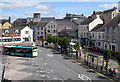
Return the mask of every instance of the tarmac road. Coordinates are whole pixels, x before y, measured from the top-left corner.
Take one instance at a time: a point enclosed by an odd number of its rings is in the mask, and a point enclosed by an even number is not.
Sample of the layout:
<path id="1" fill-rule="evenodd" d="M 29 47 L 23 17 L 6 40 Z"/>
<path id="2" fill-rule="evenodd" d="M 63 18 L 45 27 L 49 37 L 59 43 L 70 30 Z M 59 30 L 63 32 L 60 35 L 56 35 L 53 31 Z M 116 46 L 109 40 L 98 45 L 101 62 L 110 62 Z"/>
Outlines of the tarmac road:
<path id="1" fill-rule="evenodd" d="M 41 48 L 43 47 L 38 47 L 38 56 L 34 58 L 29 58 L 10 56 L 8 56 L 6 62 L 7 62 L 6 67 L 5 75 L 5 79 L 12 80 L 87 80 L 102 80 L 107 81 L 108 79 L 100 75 L 95 72 L 90 70 L 90 69 L 85 68 L 77 63 L 71 61 L 70 59 L 66 58 L 60 54 L 58 53 L 53 52 L 51 49 Z"/>

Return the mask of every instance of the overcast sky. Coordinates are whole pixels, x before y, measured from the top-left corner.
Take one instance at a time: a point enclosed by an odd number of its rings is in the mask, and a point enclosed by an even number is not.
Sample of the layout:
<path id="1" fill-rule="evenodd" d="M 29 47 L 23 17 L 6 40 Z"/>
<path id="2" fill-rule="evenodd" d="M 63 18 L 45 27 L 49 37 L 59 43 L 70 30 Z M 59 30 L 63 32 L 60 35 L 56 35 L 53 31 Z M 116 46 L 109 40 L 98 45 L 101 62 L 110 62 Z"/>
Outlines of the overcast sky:
<path id="1" fill-rule="evenodd" d="M 8 18 L 10 16 L 12 19 L 12 21 L 18 18 L 21 18 L 32 17 L 33 13 L 36 12 L 40 12 L 42 16 L 42 17 L 55 16 L 56 18 L 60 18 L 64 17 L 66 13 L 85 14 L 83 15 L 87 16 L 91 15 L 93 11 L 101 11 L 113 8 L 114 6 L 118 7 L 118 1 L 120 0 L 100 0 L 96 2 L 96 0 L 58 0 L 60 1 L 54 0 L 25 0 L 0 0 L 0 18 Z"/>

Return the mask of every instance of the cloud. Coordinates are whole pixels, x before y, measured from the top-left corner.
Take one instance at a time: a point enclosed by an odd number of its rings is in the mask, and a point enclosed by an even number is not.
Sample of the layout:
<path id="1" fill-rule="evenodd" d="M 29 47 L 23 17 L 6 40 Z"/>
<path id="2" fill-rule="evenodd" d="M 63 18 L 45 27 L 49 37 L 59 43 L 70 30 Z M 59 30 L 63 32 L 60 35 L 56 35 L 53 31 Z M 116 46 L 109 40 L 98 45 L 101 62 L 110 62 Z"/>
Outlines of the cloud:
<path id="1" fill-rule="evenodd" d="M 109 8 L 118 7 L 118 4 L 109 4 L 105 3 L 107 4 L 102 4 L 98 5 L 98 7 L 106 9 Z"/>
<path id="2" fill-rule="evenodd" d="M 46 5 L 39 5 L 36 7 L 35 8 L 36 10 L 40 10 L 49 9 L 50 5 L 48 4 Z"/>
<path id="3" fill-rule="evenodd" d="M 37 2 L 12 2 L 4 3 L 0 3 L 0 8 L 4 9 L 8 9 L 15 10 L 28 7 L 31 7 L 39 4 L 39 2 L 35 1 Z"/>

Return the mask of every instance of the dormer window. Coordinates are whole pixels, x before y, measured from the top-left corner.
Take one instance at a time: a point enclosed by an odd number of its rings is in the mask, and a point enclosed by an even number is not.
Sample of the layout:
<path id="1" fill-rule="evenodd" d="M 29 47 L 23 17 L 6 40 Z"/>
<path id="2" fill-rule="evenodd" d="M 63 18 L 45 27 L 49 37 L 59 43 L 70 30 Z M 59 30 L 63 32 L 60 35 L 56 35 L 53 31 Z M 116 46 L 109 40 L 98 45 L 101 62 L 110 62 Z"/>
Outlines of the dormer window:
<path id="1" fill-rule="evenodd" d="M 19 32 L 18 30 L 15 30 L 15 31 L 16 36 Z"/>
<path id="2" fill-rule="evenodd" d="M 9 34 L 9 30 L 6 30 L 5 33 L 5 35 L 8 35 Z"/>

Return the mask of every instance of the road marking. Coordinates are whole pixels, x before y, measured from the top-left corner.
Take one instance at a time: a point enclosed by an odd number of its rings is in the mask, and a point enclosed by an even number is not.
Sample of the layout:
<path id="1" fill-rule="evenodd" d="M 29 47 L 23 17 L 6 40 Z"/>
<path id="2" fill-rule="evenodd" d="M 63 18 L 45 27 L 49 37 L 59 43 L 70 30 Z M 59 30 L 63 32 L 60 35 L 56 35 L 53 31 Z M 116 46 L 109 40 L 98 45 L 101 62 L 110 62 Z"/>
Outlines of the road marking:
<path id="1" fill-rule="evenodd" d="M 78 74 L 78 76 L 81 80 L 85 80 L 86 82 L 86 80 L 91 82 L 91 79 L 87 76 L 82 74 Z"/>
<path id="2" fill-rule="evenodd" d="M 47 54 L 47 56 L 52 57 L 54 55 L 50 54 Z"/>
<path id="3" fill-rule="evenodd" d="M 116 82 L 114 80 L 100 73 L 95 71 L 96 70 L 90 69 L 89 69 L 89 67 L 86 66 L 82 64 L 74 59 L 72 59 L 69 57 L 65 55 L 62 56 L 66 57 L 75 62 L 86 68 L 88 68 L 89 70 L 93 71 L 102 76 L 114 82 Z"/>
<path id="4" fill-rule="evenodd" d="M 41 51 L 43 50 L 39 50 L 37 51 Z"/>

